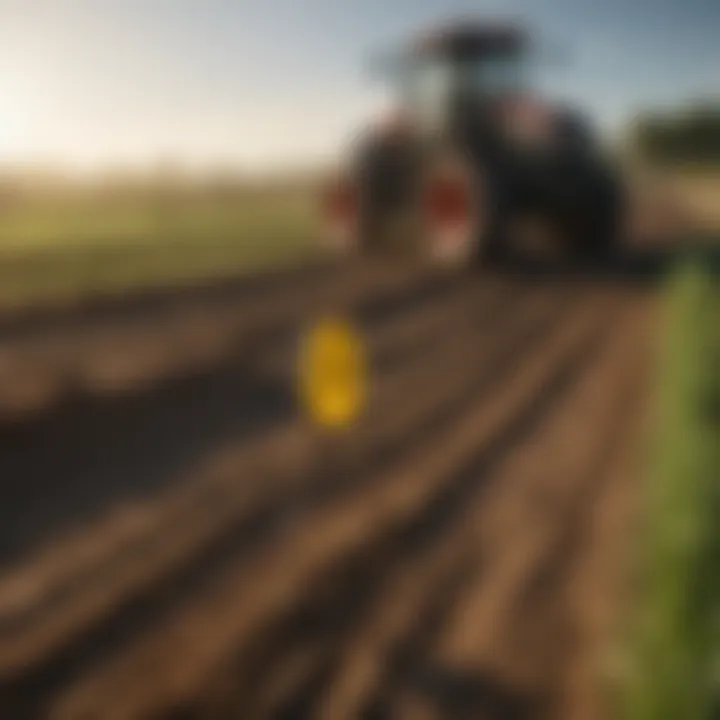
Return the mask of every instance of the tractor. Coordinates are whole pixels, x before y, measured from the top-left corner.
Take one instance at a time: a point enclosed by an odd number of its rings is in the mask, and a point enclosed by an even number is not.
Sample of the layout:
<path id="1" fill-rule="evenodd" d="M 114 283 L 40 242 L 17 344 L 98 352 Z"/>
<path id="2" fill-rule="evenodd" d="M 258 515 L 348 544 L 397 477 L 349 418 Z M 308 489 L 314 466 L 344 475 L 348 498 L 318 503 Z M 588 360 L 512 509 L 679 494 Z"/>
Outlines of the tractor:
<path id="1" fill-rule="evenodd" d="M 378 65 L 384 80 L 391 82 L 393 110 L 361 134 L 341 165 L 323 184 L 320 202 L 324 245 L 346 253 L 372 254 L 396 251 L 418 253 L 444 265 L 457 267 L 511 256 L 531 244 L 574 258 L 607 258 L 617 249 L 624 220 L 626 191 L 620 173 L 604 150 L 591 122 L 579 110 L 544 100 L 528 80 L 537 49 L 529 33 L 517 23 L 465 22 L 450 23 L 418 34 Z"/>

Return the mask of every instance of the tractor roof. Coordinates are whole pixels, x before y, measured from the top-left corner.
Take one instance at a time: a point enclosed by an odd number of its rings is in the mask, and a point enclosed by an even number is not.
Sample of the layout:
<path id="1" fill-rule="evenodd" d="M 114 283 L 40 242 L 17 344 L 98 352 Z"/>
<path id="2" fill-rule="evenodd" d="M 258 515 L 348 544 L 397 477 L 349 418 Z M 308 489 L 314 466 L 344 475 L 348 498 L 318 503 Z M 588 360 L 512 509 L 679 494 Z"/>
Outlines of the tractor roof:
<path id="1" fill-rule="evenodd" d="M 509 22 L 495 22 L 478 20 L 466 21 L 456 21 L 430 27 L 412 37 L 408 47 L 409 52 L 414 55 L 439 55 L 458 57 L 481 54 L 510 53 L 522 52 L 529 45 L 529 38 L 525 29 L 520 24 Z"/>

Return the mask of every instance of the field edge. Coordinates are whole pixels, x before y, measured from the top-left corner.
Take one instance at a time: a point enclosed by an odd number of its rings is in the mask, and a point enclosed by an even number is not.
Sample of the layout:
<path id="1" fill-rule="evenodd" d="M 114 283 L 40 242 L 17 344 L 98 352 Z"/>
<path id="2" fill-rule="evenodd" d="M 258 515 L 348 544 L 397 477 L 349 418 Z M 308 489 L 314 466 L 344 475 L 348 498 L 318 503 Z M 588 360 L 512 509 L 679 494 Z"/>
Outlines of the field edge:
<path id="1" fill-rule="evenodd" d="M 720 292 L 708 266 L 696 257 L 683 261 L 670 279 L 666 292 L 666 326 L 662 343 L 656 395 L 657 422 L 652 431 L 652 451 L 645 486 L 636 602 L 630 619 L 629 668 L 618 697 L 619 715 L 627 720 L 655 720 L 685 717 L 699 720 L 714 717 L 719 707 L 718 664 L 720 657 L 720 628 L 716 617 L 720 593 L 720 582 L 713 571 L 720 556 L 720 530 L 715 522 L 720 506 L 720 493 L 717 483 L 720 473 L 720 374 L 716 373 L 720 357 Z"/>

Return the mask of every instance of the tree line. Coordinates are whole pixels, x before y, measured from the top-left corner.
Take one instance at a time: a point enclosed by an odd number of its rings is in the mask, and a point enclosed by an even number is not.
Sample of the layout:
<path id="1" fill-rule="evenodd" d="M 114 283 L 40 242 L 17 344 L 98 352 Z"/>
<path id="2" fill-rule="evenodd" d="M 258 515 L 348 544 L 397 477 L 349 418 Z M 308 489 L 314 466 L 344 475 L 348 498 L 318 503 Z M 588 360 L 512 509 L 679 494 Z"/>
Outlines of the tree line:
<path id="1" fill-rule="evenodd" d="M 634 144 L 641 156 L 651 161 L 670 164 L 681 164 L 688 163 L 697 164 L 720 165 L 720 102 L 711 102 L 707 101 L 678 110 L 662 112 L 648 112 L 641 115 L 634 124 L 633 133 Z"/>

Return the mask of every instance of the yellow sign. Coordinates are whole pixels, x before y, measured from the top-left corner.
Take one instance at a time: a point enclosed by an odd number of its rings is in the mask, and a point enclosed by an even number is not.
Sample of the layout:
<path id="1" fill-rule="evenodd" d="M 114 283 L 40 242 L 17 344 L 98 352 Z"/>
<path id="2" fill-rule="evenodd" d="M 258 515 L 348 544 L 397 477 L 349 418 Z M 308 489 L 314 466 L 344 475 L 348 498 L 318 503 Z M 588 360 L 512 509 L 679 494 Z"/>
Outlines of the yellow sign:
<path id="1" fill-rule="evenodd" d="M 348 426 L 361 412 L 365 398 L 365 359 L 362 341 L 349 324 L 339 318 L 329 318 L 314 326 L 302 344 L 300 358 L 300 393 L 307 410 L 315 422 L 327 427 L 338 428 Z"/>

